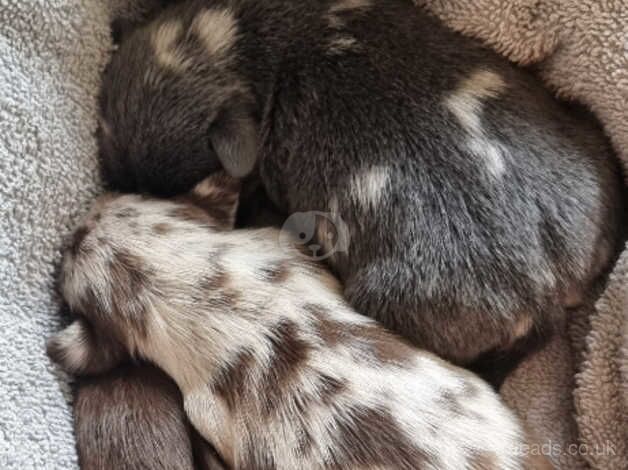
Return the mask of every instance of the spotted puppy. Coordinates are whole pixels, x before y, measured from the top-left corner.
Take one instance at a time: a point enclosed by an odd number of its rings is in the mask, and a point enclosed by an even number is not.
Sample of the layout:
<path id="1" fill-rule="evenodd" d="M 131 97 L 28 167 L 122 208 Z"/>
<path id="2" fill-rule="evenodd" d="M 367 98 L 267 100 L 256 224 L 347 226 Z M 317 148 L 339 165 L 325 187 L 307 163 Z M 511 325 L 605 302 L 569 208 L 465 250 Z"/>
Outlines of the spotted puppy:
<path id="1" fill-rule="evenodd" d="M 75 313 L 79 313 L 105 341 L 114 341 L 132 356 L 152 361 L 174 379 L 183 394 L 185 411 L 196 429 L 213 444 L 229 467 L 238 469 L 355 468 L 436 469 L 510 469 L 537 468 L 522 451 L 526 439 L 518 422 L 486 383 L 467 371 L 451 366 L 429 353 L 414 348 L 370 319 L 355 312 L 344 300 L 337 281 L 322 268 L 308 260 L 295 248 L 280 247 L 277 229 L 231 230 L 238 197 L 233 180 L 215 174 L 178 202 L 131 195 L 102 197 L 94 206 L 63 263 L 63 295 Z M 104 361 L 98 342 L 83 332 L 86 325 L 79 320 L 56 340 L 62 362 L 70 371 L 84 369 L 93 360 Z"/>
<path id="2" fill-rule="evenodd" d="M 258 175 L 272 200 L 284 212 L 334 214 L 348 228 L 343 249 L 337 249 L 334 217 L 318 217 L 310 246 L 315 256 L 324 253 L 342 281 L 346 298 L 357 311 L 380 320 L 384 325 L 444 357 L 464 365 L 491 351 L 508 349 L 535 334 L 548 334 L 563 320 L 563 307 L 577 305 L 591 280 L 604 270 L 613 254 L 617 237 L 620 179 L 604 136 L 587 115 L 556 102 L 533 78 L 475 42 L 455 34 L 405 0 L 324 0 L 313 2 L 286 0 L 189 0 L 168 9 L 129 36 L 114 55 L 103 80 L 100 143 L 105 178 L 116 190 L 145 190 L 164 195 L 182 192 L 221 166 L 233 175 Z"/>

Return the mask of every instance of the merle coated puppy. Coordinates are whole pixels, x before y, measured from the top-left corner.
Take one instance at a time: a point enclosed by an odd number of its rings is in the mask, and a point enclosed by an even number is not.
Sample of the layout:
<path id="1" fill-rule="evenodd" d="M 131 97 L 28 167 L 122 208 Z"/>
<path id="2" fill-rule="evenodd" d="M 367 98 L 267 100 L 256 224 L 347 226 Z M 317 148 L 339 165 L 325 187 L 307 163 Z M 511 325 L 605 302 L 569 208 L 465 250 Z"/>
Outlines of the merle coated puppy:
<path id="1" fill-rule="evenodd" d="M 505 350 L 533 334 L 549 332 L 564 316 L 563 306 L 575 305 L 591 280 L 603 270 L 613 253 L 618 231 L 620 179 L 605 137 L 591 120 L 558 103 L 531 77 L 472 40 L 456 35 L 405 0 L 324 0 L 316 2 L 281 0 L 190 0 L 167 9 L 123 40 L 104 76 L 100 141 L 105 179 L 117 190 L 146 190 L 159 195 L 178 194 L 221 167 L 234 176 L 257 175 L 274 203 L 286 214 L 313 211 L 342 219 L 347 231 L 345 250 L 334 250 L 329 239 L 330 218 L 317 217 L 313 246 L 327 252 L 329 263 L 344 283 L 344 294 L 354 308 L 446 358 L 465 365 L 490 350 Z"/>
<path id="2" fill-rule="evenodd" d="M 238 184 L 231 179 L 215 174 L 200 183 L 189 196 L 175 201 L 131 195 L 107 195 L 96 202 L 63 260 L 62 293 L 74 312 L 83 316 L 51 341 L 53 355 L 69 372 L 115 366 L 124 353 L 153 362 L 173 378 L 182 393 L 185 412 L 198 432 L 213 445 L 228 468 L 251 470 L 335 469 L 522 470 L 551 468 L 544 458 L 528 451 L 531 437 L 488 385 L 473 374 L 414 347 L 348 305 L 334 276 L 292 246 L 283 245 L 274 228 L 233 230 Z M 175 400 L 165 401 L 149 392 L 142 416 L 158 438 L 171 436 L 181 413 Z M 143 457 L 140 437 L 125 435 L 126 426 L 135 420 L 114 410 L 104 414 L 121 418 L 111 426 L 114 438 L 121 434 L 129 439 L 119 444 L 122 454 L 130 453 L 137 463 Z M 167 443 L 173 453 L 162 457 L 173 463 L 178 454 L 181 467 L 158 465 L 161 450 L 143 456 L 155 466 L 137 464 L 136 468 L 182 468 L 190 453 L 185 432 Z M 95 438 L 92 449 L 111 437 L 99 438 L 93 423 L 83 418 L 88 433 Z M 100 407 L 94 396 L 78 408 L 78 413 Z M 150 404 L 156 404 L 154 420 L 150 420 Z M 127 405 L 123 396 L 113 400 Z M 97 423 L 103 412 L 95 412 Z M 138 430 L 141 437 L 151 432 Z"/>

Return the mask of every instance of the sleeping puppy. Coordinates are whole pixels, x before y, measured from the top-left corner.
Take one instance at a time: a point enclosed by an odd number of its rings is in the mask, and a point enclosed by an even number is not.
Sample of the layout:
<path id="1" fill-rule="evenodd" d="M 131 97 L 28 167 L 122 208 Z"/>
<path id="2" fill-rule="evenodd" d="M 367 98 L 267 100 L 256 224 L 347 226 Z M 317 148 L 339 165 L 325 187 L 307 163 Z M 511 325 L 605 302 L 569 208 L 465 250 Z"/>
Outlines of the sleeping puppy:
<path id="1" fill-rule="evenodd" d="M 190 426 L 184 412 L 181 394 L 172 380 L 156 367 L 143 364 L 129 364 L 126 360 L 128 355 L 117 341 L 95 334 L 87 322 L 79 319 L 48 343 L 48 355 L 74 372 L 89 376 L 80 379 L 77 384 L 74 405 L 75 436 L 80 467 L 85 470 L 168 470 L 219 469 L 224 468 L 213 452 L 211 446 L 202 440 Z M 82 341 L 90 345 L 89 357 L 79 355 L 86 350 L 82 347 L 66 348 L 68 342 Z M 127 362 L 112 371 L 102 374 L 120 361 Z"/>
<path id="2" fill-rule="evenodd" d="M 277 229 L 232 230 L 238 197 L 236 182 L 222 175 L 214 175 L 198 185 L 192 194 L 173 202 L 134 195 L 106 196 L 96 203 L 78 233 L 74 247 L 66 253 L 63 265 L 63 294 L 73 311 L 84 316 L 55 340 L 62 365 L 70 371 L 88 370 L 95 359 L 104 367 L 103 356 L 98 343 L 116 342 L 130 355 L 153 362 L 174 379 L 183 395 L 186 414 L 202 436 L 211 442 L 229 467 L 239 469 L 393 468 L 398 469 L 537 469 L 546 464 L 524 453 L 525 436 L 518 422 L 487 384 L 469 372 L 450 365 L 391 334 L 373 320 L 354 311 L 342 297 L 338 282 L 323 268 L 307 259 L 299 250 L 280 244 Z M 98 339 L 84 333 L 89 326 Z"/>
<path id="3" fill-rule="evenodd" d="M 620 180 L 605 138 L 591 120 L 559 104 L 531 77 L 471 40 L 455 34 L 404 0 L 325 0 L 311 3 L 286 0 L 193 0 L 169 8 L 127 38 L 112 59 L 102 83 L 100 145 L 104 178 L 117 190 L 142 190 L 161 195 L 179 194 L 221 167 L 233 176 L 258 175 L 269 196 L 284 214 L 317 212 L 311 247 L 324 255 L 344 285 L 344 294 L 354 309 L 373 318 L 425 348 L 460 364 L 467 364 L 485 352 L 506 350 L 534 335 L 549 334 L 563 319 L 564 306 L 576 305 L 590 281 L 605 268 L 616 246 Z M 335 219 L 342 219 L 347 242 L 337 249 Z"/>

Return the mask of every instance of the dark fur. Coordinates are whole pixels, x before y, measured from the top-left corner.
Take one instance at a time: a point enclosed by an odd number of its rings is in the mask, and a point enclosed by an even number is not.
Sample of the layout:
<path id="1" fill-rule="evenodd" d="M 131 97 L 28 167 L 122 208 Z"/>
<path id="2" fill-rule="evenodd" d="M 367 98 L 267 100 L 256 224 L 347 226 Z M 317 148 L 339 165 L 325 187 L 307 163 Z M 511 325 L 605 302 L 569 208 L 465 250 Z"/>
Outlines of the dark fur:
<path id="1" fill-rule="evenodd" d="M 194 468 L 193 456 L 187 419 L 183 411 L 182 398 L 175 384 L 164 374 L 154 367 L 145 365 L 128 365 L 101 376 L 81 380 L 78 387 L 74 409 L 77 447 L 81 468 L 85 470 L 182 470 Z"/>
<path id="2" fill-rule="evenodd" d="M 129 36 L 112 59 L 104 78 L 101 104 L 106 130 L 99 135 L 104 178 L 117 190 L 145 190 L 165 196 L 181 192 L 221 166 L 236 176 L 247 173 L 254 165 L 269 196 L 283 212 L 331 210 L 330 201 L 337 197 L 339 214 L 347 223 L 352 236 L 349 251 L 328 259 L 345 284 L 345 295 L 356 309 L 447 358 L 464 364 L 488 351 L 506 349 L 517 340 L 517 324 L 530 323 L 532 333 L 548 333 L 563 319 L 561 305 L 570 291 L 582 291 L 603 268 L 616 243 L 620 180 L 605 138 L 590 120 L 556 102 L 534 79 L 476 43 L 451 32 L 403 0 L 374 0 L 371 7 L 336 12 L 333 25 L 328 18 L 335 1 L 305 2 L 282 0 L 193 0 L 175 6 Z M 485 136 L 498 145 L 506 167 L 498 180 L 487 175 L 486 156 L 470 149 L 468 131 L 444 102 L 477 70 L 489 70 L 502 78 L 506 88 L 496 96 L 483 98 L 478 116 Z M 239 29 L 235 42 L 220 58 L 210 57 L 191 25 L 200 10 L 229 8 Z M 165 22 L 181 22 L 183 33 L 176 38 L 176 48 L 194 64 L 183 71 L 170 70 L 157 62 L 150 37 Z M 373 166 L 385 167 L 389 179 L 376 206 L 358 204 L 348 189 L 352 178 Z M 344 51 L 333 50 L 329 45 L 340 37 L 356 41 Z"/>

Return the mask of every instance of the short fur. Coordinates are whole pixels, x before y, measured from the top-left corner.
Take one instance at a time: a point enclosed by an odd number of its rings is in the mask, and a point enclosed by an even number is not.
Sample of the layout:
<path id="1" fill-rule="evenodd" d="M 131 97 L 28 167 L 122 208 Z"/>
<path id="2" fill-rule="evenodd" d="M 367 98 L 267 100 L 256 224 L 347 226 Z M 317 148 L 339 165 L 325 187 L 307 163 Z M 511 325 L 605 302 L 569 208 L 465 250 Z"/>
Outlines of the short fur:
<path id="1" fill-rule="evenodd" d="M 516 419 L 487 384 L 469 372 L 446 363 L 431 354 L 415 348 L 351 308 L 342 297 L 339 284 L 325 269 L 304 258 L 297 249 L 280 246 L 277 229 L 232 230 L 236 186 L 216 175 L 201 183 L 190 196 L 173 202 L 131 195 L 100 199 L 83 225 L 88 229 L 65 255 L 62 293 L 72 309 L 94 324 L 99 335 L 119 341 L 132 356 L 152 361 L 174 379 L 183 394 L 185 410 L 194 427 L 214 446 L 229 467 L 244 469 L 346 468 L 449 469 L 530 469 L 532 456 L 522 455 L 525 436 Z M 72 357 L 73 347 L 84 347 L 82 328 L 90 326 L 80 323 L 64 334 L 62 359 Z M 204 218 L 198 213 L 201 204 L 207 212 Z M 74 334 L 78 345 L 69 340 Z"/>
<path id="2" fill-rule="evenodd" d="M 159 194 L 180 193 L 221 166 L 234 176 L 257 172 L 272 201 L 286 214 L 309 211 L 337 212 L 347 225 L 351 242 L 346 252 L 339 252 L 327 259 L 344 284 L 344 294 L 352 306 L 426 348 L 459 363 L 468 363 L 484 353 L 508 348 L 530 333 L 548 334 L 563 318 L 563 305 L 573 305 L 592 279 L 606 266 L 615 249 L 618 225 L 620 179 L 605 138 L 589 117 L 556 102 L 534 79 L 476 43 L 449 31 L 408 2 L 400 0 L 327 0 L 316 2 L 233 0 L 192 0 L 168 9 L 124 40 L 105 74 L 101 101 L 103 121 L 100 137 L 104 175 L 112 187 L 124 190 L 144 189 Z M 318 229 L 312 242 L 325 247 Z"/>
<path id="3" fill-rule="evenodd" d="M 193 455 L 187 419 L 183 411 L 181 394 L 174 383 L 155 367 L 129 365 L 117 368 L 109 374 L 82 379 L 78 385 L 74 408 L 76 440 L 80 466 L 86 470 L 177 470 L 194 469 Z"/>

